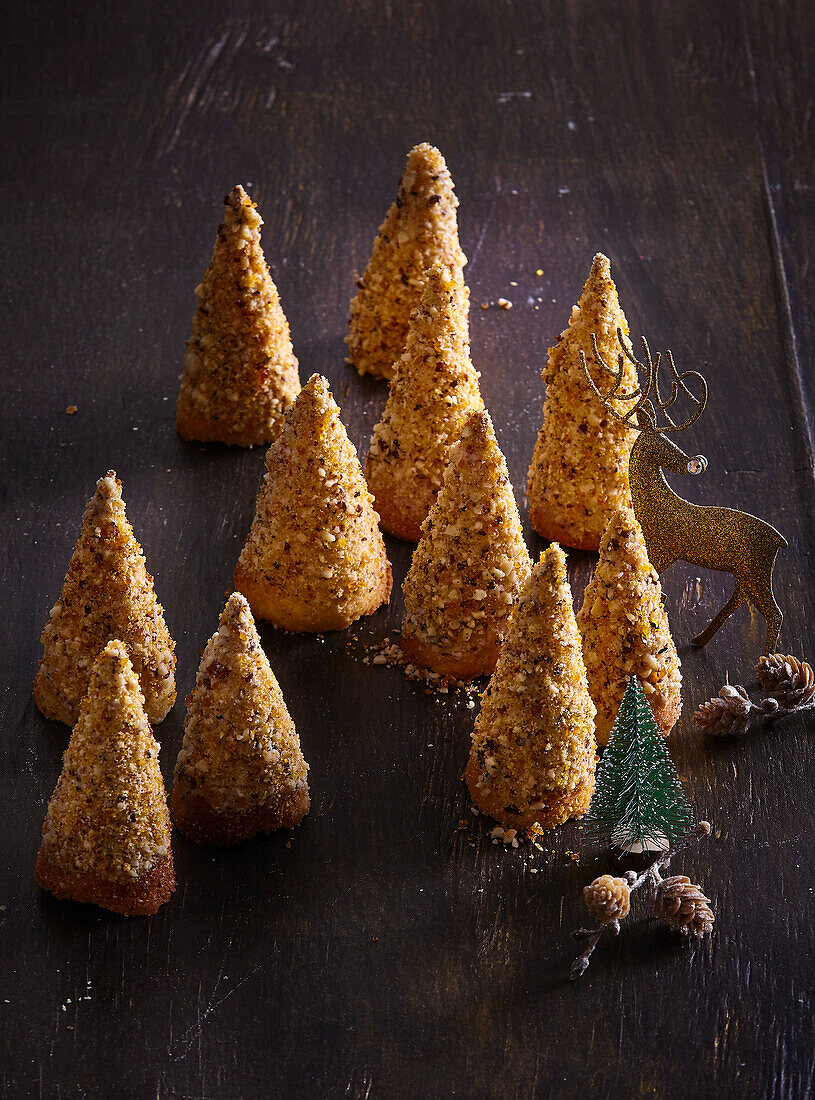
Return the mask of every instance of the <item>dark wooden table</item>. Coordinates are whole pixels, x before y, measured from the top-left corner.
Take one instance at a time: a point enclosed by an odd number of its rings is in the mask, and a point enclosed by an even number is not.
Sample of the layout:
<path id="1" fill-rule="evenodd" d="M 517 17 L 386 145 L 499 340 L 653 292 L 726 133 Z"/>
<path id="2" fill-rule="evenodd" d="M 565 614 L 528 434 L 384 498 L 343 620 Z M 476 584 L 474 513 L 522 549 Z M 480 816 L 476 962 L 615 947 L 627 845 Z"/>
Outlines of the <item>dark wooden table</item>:
<path id="1" fill-rule="evenodd" d="M 69 731 L 40 717 L 30 697 L 42 625 L 59 588 L 93 483 L 114 466 L 178 647 L 179 703 L 158 732 L 169 779 L 200 649 L 214 629 L 253 510 L 264 452 L 185 444 L 174 434 L 173 405 L 195 288 L 209 257 L 225 191 L 242 180 L 265 217 L 264 245 L 290 321 L 303 379 L 318 370 L 331 380 L 351 436 L 363 453 L 386 391 L 343 366 L 346 307 L 410 145 L 426 139 L 442 148 L 457 185 L 472 304 L 472 352 L 519 497 L 541 412 L 545 350 L 565 325 L 596 250 L 608 253 L 632 330 L 674 350 L 682 367 L 706 362 L 712 400 L 688 442 L 711 462 L 706 476 L 680 487 L 698 501 L 751 508 L 777 525 L 791 542 L 777 567 L 785 650 L 815 655 L 813 582 L 813 126 L 815 10 L 811 2 L 413 2 L 164 3 L 20 5 L 6 15 L 1 67 L 3 136 L 2 331 L 3 849 L 0 1008 L 5 1097 L 753 1097 L 810 1098 L 815 1064 L 812 848 L 815 837 L 812 720 L 794 719 L 740 741 L 710 744 L 689 721 L 694 707 L 730 678 L 749 682 L 764 623 L 743 608 L 704 653 L 686 644 L 729 595 L 729 579 L 676 565 L 664 578 L 667 606 L 684 663 L 684 714 L 670 745 L 695 810 L 714 821 L 715 835 L 677 862 L 715 901 L 716 935 L 696 948 L 643 919 L 602 945 L 578 987 L 566 981 L 584 884 L 611 863 L 590 854 L 575 824 L 545 836 L 545 854 L 493 846 L 460 781 L 474 713 L 455 697 L 442 702 L 394 671 L 363 664 L 365 647 L 398 629 L 409 547 L 389 540 L 397 587 L 389 610 L 325 639 L 261 631 L 311 763 L 312 812 L 301 829 L 218 853 L 175 839 L 178 893 L 153 919 L 127 920 L 44 896 L 31 878 L 41 824 Z M 594 559 L 572 553 L 569 568 L 578 599 Z M 512 312 L 477 307 L 502 295 L 514 301 Z"/>

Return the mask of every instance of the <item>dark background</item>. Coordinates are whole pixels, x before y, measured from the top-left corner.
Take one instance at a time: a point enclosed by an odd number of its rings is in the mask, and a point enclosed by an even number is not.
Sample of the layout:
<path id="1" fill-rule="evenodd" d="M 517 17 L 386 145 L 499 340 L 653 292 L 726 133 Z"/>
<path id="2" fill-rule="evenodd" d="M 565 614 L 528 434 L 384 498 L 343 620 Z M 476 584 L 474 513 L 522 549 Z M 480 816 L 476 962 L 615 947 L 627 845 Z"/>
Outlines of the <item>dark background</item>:
<path id="1" fill-rule="evenodd" d="M 396 584 L 390 609 L 326 639 L 260 631 L 310 760 L 313 810 L 301 829 L 219 853 L 175 840 L 178 893 L 153 919 L 126 919 L 44 896 L 31 878 L 42 820 L 69 731 L 40 717 L 30 697 L 42 626 L 61 585 L 86 501 L 106 469 L 115 468 L 178 647 L 179 703 L 157 732 L 170 778 L 199 653 L 217 623 L 261 479 L 264 451 L 184 444 L 174 432 L 175 389 L 195 299 L 229 187 L 243 181 L 265 217 L 263 243 L 289 319 L 304 381 L 315 370 L 331 380 L 351 437 L 363 453 L 387 391 L 343 366 L 346 307 L 411 145 L 426 139 L 441 147 L 456 182 L 472 303 L 472 353 L 525 516 L 522 487 L 541 413 L 545 351 L 566 324 L 596 250 L 607 252 L 633 332 L 673 349 L 682 368 L 706 364 L 712 399 L 685 446 L 709 457 L 707 474 L 680 487 L 697 501 L 755 509 L 790 539 L 776 566 L 785 651 L 814 656 L 812 402 L 814 4 L 801 2 L 392 2 L 22 4 L 6 11 L 0 61 L 4 230 L 0 238 L 2 309 L 3 840 L 0 1004 L 3 1094 L 9 1097 L 810 1097 L 815 1066 L 812 719 L 792 719 L 738 741 L 710 744 L 689 721 L 694 707 L 730 678 L 747 682 L 764 640 L 764 621 L 743 608 L 703 653 L 686 643 L 729 596 L 730 579 L 677 565 L 664 578 L 667 608 L 684 663 L 684 712 L 670 745 L 695 810 L 714 822 L 714 836 L 676 861 L 714 899 L 715 936 L 697 947 L 646 920 L 628 920 L 619 939 L 603 942 L 581 984 L 569 985 L 570 930 L 584 920 L 580 888 L 612 864 L 591 854 L 574 824 L 546 835 L 543 854 L 492 846 L 485 821 L 471 817 L 461 776 L 474 714 L 461 700 L 429 697 L 397 671 L 363 665 L 364 646 L 398 630 L 409 547 L 389 539 Z M 571 553 L 570 574 L 578 601 L 594 558 Z M 512 312 L 477 307 L 502 295 L 514 301 Z"/>

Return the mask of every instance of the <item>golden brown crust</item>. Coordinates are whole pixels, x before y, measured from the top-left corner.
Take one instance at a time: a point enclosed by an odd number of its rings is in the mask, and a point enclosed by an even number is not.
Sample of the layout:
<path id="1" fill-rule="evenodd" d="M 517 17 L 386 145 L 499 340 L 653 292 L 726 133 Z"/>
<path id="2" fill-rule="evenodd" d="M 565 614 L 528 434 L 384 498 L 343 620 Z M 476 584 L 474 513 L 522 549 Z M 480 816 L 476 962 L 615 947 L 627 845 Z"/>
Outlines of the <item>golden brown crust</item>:
<path id="1" fill-rule="evenodd" d="M 547 792 L 542 796 L 543 805 L 529 808 L 519 814 L 510 812 L 502 805 L 497 791 L 487 796 L 478 785 L 479 772 L 476 760 L 472 755 L 463 774 L 473 803 L 479 811 L 498 821 L 505 828 L 525 829 L 536 822 L 545 829 L 553 828 L 572 818 L 580 817 L 587 812 L 594 789 L 594 777 L 593 773 L 569 793 Z"/>
<path id="2" fill-rule="evenodd" d="M 599 548 L 599 537 L 595 538 L 593 534 L 585 532 L 579 533 L 558 524 L 542 503 L 529 504 L 529 518 L 532 527 L 541 537 L 551 542 L 557 542 L 572 549 L 596 552 Z"/>
<path id="3" fill-rule="evenodd" d="M 269 621 L 282 628 L 296 632 L 317 633 L 346 629 L 361 616 L 371 614 L 381 606 L 389 602 L 392 586 L 392 570 L 389 562 L 385 562 L 379 583 L 371 592 L 369 601 L 364 606 L 358 603 L 351 608 L 347 606 L 338 607 L 333 601 L 311 600 L 305 604 L 295 593 L 272 589 L 249 574 L 243 563 L 240 559 L 233 576 L 234 587 L 246 597 L 255 617 Z"/>
<path id="4" fill-rule="evenodd" d="M 374 429 L 365 466 L 366 479 L 380 516 L 380 525 L 391 533 L 416 542 L 421 536 L 421 525 L 431 508 L 442 485 L 451 447 L 456 441 L 469 414 L 484 408 L 477 375 L 470 358 L 468 323 L 468 293 L 459 270 L 433 264 L 420 303 L 412 313 L 404 351 L 395 366 L 385 409 Z"/>
<path id="5" fill-rule="evenodd" d="M 517 603 L 473 731 L 468 781 L 476 805 L 503 823 L 523 828 L 535 821 L 549 828 L 584 810 L 595 770 L 594 705 L 589 694 L 564 553 L 556 543 L 543 553 Z"/>
<path id="6" fill-rule="evenodd" d="M 402 652 L 409 661 L 444 675 L 465 681 L 488 675 L 494 670 L 501 647 L 495 644 L 485 646 L 476 651 L 444 651 L 423 641 L 415 636 L 403 631 L 401 639 Z"/>
<path id="7" fill-rule="evenodd" d="M 593 381 L 606 393 L 612 384 L 595 358 L 591 338 L 595 336 L 600 354 L 607 363 L 616 364 L 620 355 L 617 328 L 627 337 L 628 327 L 611 274 L 609 259 L 598 252 L 578 303 L 573 309 L 569 324 L 550 351 L 542 377 L 547 386 L 541 425 L 527 477 L 527 495 L 533 527 L 541 535 L 577 549 L 597 549 L 606 523 L 617 507 L 630 504 L 627 463 L 636 434 L 614 418 L 593 393 L 584 373 L 579 353 L 583 352 Z M 631 393 L 637 386 L 636 368 L 625 358 L 620 393 Z M 613 407 L 621 414 L 631 405 L 616 399 Z"/>
<path id="8" fill-rule="evenodd" d="M 198 790 L 191 789 L 184 783 L 176 783 L 173 789 L 170 806 L 174 822 L 179 831 L 195 843 L 228 846 L 237 844 L 261 832 L 270 832 L 282 828 L 293 828 L 301 822 L 310 809 L 310 797 L 306 782 L 274 803 L 259 805 L 244 811 L 217 811 Z"/>
<path id="9" fill-rule="evenodd" d="M 33 697 L 41 713 L 48 719 L 60 722 L 70 726 L 75 724 L 77 715 L 75 706 L 61 694 L 44 671 L 42 671 L 41 662 L 33 686 Z"/>
<path id="10" fill-rule="evenodd" d="M 450 454 L 442 488 L 422 527 L 422 535 L 403 585 L 405 612 L 402 634 L 409 648 L 417 661 L 433 669 L 466 678 L 490 673 L 509 622 L 511 608 L 530 573 L 531 565 L 506 465 L 486 411 L 472 412 Z"/>
<path id="11" fill-rule="evenodd" d="M 255 515 L 234 574 L 235 587 L 248 598 L 254 614 L 287 629 L 310 632 L 343 629 L 362 616 L 373 612 L 390 597 L 391 575 L 379 522 L 355 449 L 347 435 L 326 380 L 315 373 L 309 380 L 289 412 L 282 434 L 266 453 L 266 474 L 257 497 Z"/>
<path id="12" fill-rule="evenodd" d="M 371 491 L 375 496 L 374 506 L 380 517 L 380 529 L 402 540 L 417 543 L 421 537 L 421 525 L 428 512 L 420 502 L 417 507 L 415 499 L 406 502 L 395 496 L 377 496 L 376 487 L 369 475 L 369 469 L 366 463 L 366 476 Z"/>
<path id="13" fill-rule="evenodd" d="M 78 902 L 93 904 L 126 916 L 152 915 L 170 898 L 176 887 L 172 850 L 151 869 L 131 884 L 110 881 L 91 871 L 70 873 L 64 870 L 40 848 L 33 876 L 38 885 L 60 899 L 71 899 Z"/>
<path id="14" fill-rule="evenodd" d="M 234 431 L 224 423 L 193 412 L 187 408 L 177 410 L 176 427 L 179 435 L 188 442 L 221 442 L 228 445 L 246 447 L 267 443 L 279 433 L 279 426 L 270 431 L 269 424 L 260 422 L 244 424 L 241 431 Z M 283 419 L 281 414 L 280 425 Z"/>
<path id="15" fill-rule="evenodd" d="M 357 282 L 358 292 L 351 302 L 349 311 L 348 360 L 360 374 L 368 373 L 379 378 L 393 378 L 396 362 L 404 349 L 411 311 L 419 304 L 432 263 L 439 262 L 456 269 L 459 274 L 467 261 L 459 245 L 456 212 L 458 203 L 449 171 L 439 150 L 425 142 L 411 149 L 400 181 L 396 200 L 390 207 L 375 239 L 370 260 L 363 275 Z"/>
<path id="16" fill-rule="evenodd" d="M 649 561 L 644 536 L 631 508 L 619 510 L 609 521 L 601 543 L 599 560 L 585 592 L 577 620 L 581 634 L 590 692 L 597 708 L 596 735 L 599 746 L 607 744 L 629 678 L 634 675 L 640 680 L 657 724 L 665 737 L 669 734 L 681 711 L 681 677 L 680 664 L 664 605 L 659 577 Z"/>
<path id="17" fill-rule="evenodd" d="M 176 410 L 176 429 L 186 440 L 203 442 L 214 441 L 243 446 L 272 442 L 280 434 L 287 411 L 299 391 L 298 361 L 293 352 L 289 328 L 260 243 L 261 216 L 242 187 L 236 186 L 226 198 L 224 221 L 218 232 L 213 255 L 202 282 L 196 290 L 197 305 L 184 360 Z"/>
<path id="18" fill-rule="evenodd" d="M 81 529 L 57 602 L 52 607 L 41 637 L 43 653 L 34 682 L 34 699 L 45 717 L 73 726 L 77 721 L 90 679 L 92 665 L 109 640 L 117 637 L 124 643 L 138 679 L 150 723 L 161 722 L 176 701 L 174 641 L 169 634 L 141 548 L 128 521 L 121 493 L 121 483 L 112 469 L 97 482 L 96 492 L 86 507 Z"/>

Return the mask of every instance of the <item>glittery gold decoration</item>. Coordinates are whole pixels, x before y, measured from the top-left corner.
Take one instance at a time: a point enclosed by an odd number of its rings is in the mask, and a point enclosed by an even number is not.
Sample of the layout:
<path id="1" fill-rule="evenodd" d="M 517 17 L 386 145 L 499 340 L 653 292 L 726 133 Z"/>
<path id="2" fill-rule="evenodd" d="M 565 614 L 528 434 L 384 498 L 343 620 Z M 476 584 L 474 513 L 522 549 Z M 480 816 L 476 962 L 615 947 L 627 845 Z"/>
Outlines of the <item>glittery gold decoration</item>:
<path id="1" fill-rule="evenodd" d="M 772 573 L 778 550 L 788 542 L 773 526 L 751 514 L 728 508 L 698 506 L 676 495 L 665 480 L 663 469 L 676 473 L 698 475 L 708 467 L 704 455 L 689 456 L 667 436 L 688 429 L 706 409 L 707 383 L 699 371 L 678 372 L 670 350 L 665 354 L 671 374 L 670 391 L 663 401 L 658 384 L 659 353 L 652 359 L 646 338 L 642 338 L 644 362 L 637 360 L 627 348 L 621 330 L 616 330 L 621 353 L 616 371 L 602 360 L 593 333 L 592 346 L 595 359 L 614 380 L 611 390 L 604 395 L 594 383 L 582 351 L 581 361 L 588 383 L 609 413 L 639 433 L 630 453 L 629 480 L 635 515 L 644 533 L 650 561 L 660 574 L 676 560 L 732 574 L 736 583 L 732 597 L 692 643 L 703 647 L 741 604 L 750 601 L 767 621 L 766 654 L 775 649 L 783 617 L 773 592 Z M 624 356 L 645 374 L 645 384 L 630 392 L 620 392 L 623 375 Z M 667 411 L 682 393 L 696 408 L 686 421 L 677 425 Z M 625 414 L 617 413 L 612 401 L 634 402 Z M 699 390 L 698 396 L 687 384 L 691 379 Z M 668 423 L 658 427 L 659 413 Z"/>

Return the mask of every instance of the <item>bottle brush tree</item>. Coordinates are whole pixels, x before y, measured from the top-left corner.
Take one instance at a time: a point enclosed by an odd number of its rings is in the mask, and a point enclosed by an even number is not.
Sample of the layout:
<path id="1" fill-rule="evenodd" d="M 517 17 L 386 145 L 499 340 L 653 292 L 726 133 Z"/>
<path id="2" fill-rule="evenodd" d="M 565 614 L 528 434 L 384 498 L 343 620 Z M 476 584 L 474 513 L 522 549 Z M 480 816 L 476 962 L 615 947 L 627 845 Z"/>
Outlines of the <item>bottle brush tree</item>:
<path id="1" fill-rule="evenodd" d="M 610 739 L 597 769 L 595 789 L 587 819 L 588 828 L 594 839 L 605 841 L 617 849 L 628 852 L 665 849 L 679 841 L 694 824 L 693 813 L 684 793 L 671 758 L 638 678 L 632 676 L 627 683 Z"/>

